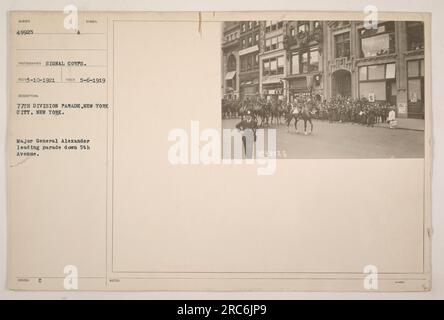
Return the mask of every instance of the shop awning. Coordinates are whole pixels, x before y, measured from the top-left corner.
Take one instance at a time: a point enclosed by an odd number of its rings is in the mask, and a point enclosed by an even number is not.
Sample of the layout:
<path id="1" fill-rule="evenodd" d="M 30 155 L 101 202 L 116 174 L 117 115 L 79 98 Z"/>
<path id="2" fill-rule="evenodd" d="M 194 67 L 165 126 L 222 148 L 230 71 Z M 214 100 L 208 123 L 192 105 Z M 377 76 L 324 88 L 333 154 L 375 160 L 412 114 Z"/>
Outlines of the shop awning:
<path id="1" fill-rule="evenodd" d="M 263 85 L 282 85 L 281 79 L 277 78 L 270 78 L 272 79 L 267 79 L 262 82 Z"/>
<path id="2" fill-rule="evenodd" d="M 225 80 L 232 80 L 234 77 L 236 73 L 236 71 L 231 71 L 227 73 L 225 77 Z"/>

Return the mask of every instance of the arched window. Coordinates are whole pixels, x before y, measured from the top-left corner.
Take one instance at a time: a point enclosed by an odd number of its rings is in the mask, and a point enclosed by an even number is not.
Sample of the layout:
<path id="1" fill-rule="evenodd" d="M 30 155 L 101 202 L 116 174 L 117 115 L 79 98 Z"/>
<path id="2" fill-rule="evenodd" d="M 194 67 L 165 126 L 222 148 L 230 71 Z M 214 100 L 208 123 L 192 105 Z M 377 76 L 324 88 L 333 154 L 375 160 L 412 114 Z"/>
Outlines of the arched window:
<path id="1" fill-rule="evenodd" d="M 234 55 L 232 54 L 230 54 L 228 58 L 227 67 L 227 71 L 235 71 L 236 69 L 236 59 Z"/>

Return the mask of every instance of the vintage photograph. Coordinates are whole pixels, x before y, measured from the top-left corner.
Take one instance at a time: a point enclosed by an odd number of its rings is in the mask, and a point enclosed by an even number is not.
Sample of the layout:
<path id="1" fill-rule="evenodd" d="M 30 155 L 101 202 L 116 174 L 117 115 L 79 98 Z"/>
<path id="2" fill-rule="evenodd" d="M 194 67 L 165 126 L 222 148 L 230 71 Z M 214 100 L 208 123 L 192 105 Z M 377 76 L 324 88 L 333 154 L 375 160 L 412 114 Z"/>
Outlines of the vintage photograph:
<path id="1" fill-rule="evenodd" d="M 310 158 L 424 158 L 424 94 L 424 23 L 417 21 L 380 21 L 369 25 L 361 21 L 230 21 L 223 23 L 221 52 L 222 60 L 222 98 L 221 105 L 222 125 L 223 129 L 254 130 L 261 128 L 276 130 L 276 158 Z"/>

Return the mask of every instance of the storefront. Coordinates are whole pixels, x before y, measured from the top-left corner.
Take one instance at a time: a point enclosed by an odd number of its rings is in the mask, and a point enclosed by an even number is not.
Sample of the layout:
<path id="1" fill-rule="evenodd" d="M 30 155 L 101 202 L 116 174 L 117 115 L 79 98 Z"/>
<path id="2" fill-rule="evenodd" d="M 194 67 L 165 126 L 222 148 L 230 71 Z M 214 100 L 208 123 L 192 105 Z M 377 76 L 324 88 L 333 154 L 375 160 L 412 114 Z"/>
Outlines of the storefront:
<path id="1" fill-rule="evenodd" d="M 324 98 L 323 89 L 321 85 L 320 86 L 322 76 L 319 74 L 314 74 L 316 75 L 310 74 L 312 75 L 307 75 L 287 78 L 289 91 L 289 101 L 291 102 L 300 97 L 312 97 L 317 100 L 321 100 Z"/>
<path id="2" fill-rule="evenodd" d="M 408 108 L 408 118 L 415 118 L 424 119 L 424 59 L 413 60 L 407 61 L 407 86 Z"/>
<path id="3" fill-rule="evenodd" d="M 369 65 L 359 67 L 359 84 L 358 89 L 360 98 L 365 98 L 372 102 L 376 101 L 383 102 L 387 102 L 391 105 L 396 106 L 397 101 L 396 66 L 395 61 L 388 63 Z"/>
<path id="4" fill-rule="evenodd" d="M 285 100 L 284 91 L 284 87 L 283 83 L 284 82 L 279 79 L 274 79 L 262 83 L 262 96 L 268 100 Z"/>
<path id="5" fill-rule="evenodd" d="M 241 81 L 240 86 L 240 98 L 243 99 L 251 97 L 257 97 L 259 94 L 259 82 L 257 78 L 252 80 Z"/>

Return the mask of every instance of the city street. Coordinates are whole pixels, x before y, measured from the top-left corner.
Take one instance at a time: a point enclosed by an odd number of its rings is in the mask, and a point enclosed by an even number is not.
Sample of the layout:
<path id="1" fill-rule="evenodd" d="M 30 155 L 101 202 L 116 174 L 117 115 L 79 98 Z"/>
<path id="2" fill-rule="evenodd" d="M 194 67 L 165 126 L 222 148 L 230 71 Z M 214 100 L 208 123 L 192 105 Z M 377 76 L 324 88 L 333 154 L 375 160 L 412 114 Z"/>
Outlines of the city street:
<path id="1" fill-rule="evenodd" d="M 420 158 L 424 157 L 424 131 L 417 130 L 395 129 L 390 129 L 383 127 L 368 127 L 361 125 L 349 123 L 344 123 L 313 120 L 314 129 L 311 135 L 304 135 L 303 131 L 304 125 L 303 121 L 299 121 L 298 126 L 299 133 L 296 132 L 292 121 L 290 128 L 290 132 L 287 132 L 287 128 L 285 124 L 278 125 L 274 124 L 270 127 L 277 129 L 276 140 L 277 158 L 299 159 L 300 158 L 358 158 Z M 241 119 L 223 119 L 222 125 L 224 129 L 232 129 Z M 307 129 L 311 128 L 307 122 Z"/>

